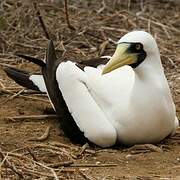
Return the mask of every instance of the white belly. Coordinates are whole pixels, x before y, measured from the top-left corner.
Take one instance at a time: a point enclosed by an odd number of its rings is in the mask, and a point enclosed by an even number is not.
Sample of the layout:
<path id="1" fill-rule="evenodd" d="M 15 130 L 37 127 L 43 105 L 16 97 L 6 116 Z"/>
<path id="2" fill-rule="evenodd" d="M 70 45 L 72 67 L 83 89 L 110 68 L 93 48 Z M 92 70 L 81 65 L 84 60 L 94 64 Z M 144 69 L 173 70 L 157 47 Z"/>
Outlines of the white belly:
<path id="1" fill-rule="evenodd" d="M 172 133 L 175 125 L 175 114 L 172 103 L 167 97 L 167 99 L 163 96 L 154 96 L 159 93 L 155 91 L 155 93 L 147 91 L 147 96 L 145 92 L 142 96 L 138 97 L 138 95 L 130 100 L 130 104 L 126 107 L 124 107 L 124 112 L 120 111 L 118 115 L 118 110 L 116 110 L 116 117 L 114 121 L 114 125 L 116 128 L 118 135 L 118 141 L 126 144 L 147 143 L 155 143 L 160 141 Z M 111 114 L 108 115 L 115 118 Z"/>
<path id="2" fill-rule="evenodd" d="M 107 87 L 109 81 L 106 79 L 107 82 L 103 84 L 101 80 L 101 84 L 96 82 L 96 88 L 92 87 L 91 92 L 92 96 L 103 111 L 106 115 L 108 119 L 116 130 L 117 134 L 118 142 L 126 144 L 149 143 L 155 143 L 160 141 L 170 134 L 174 127 L 174 119 L 175 115 L 172 106 L 171 102 L 165 99 L 165 102 L 163 96 L 161 96 L 159 98 L 157 90 L 151 93 L 147 86 L 147 91 L 144 87 L 144 92 L 142 92 L 138 95 L 134 94 L 135 98 L 131 99 L 131 85 L 128 90 L 126 85 L 122 87 L 123 83 L 118 85 L 112 83 L 113 79 L 109 80 L 110 87 Z M 118 80 L 115 81 L 117 84 Z M 132 80 L 128 82 L 132 82 Z"/>
<path id="3" fill-rule="evenodd" d="M 140 112 L 137 116 L 132 116 L 127 114 L 126 118 L 117 120 L 115 124 L 117 133 L 118 135 L 118 141 L 127 144 L 148 143 L 155 143 L 160 141 L 169 135 L 170 135 L 173 130 L 174 124 L 174 120 L 173 118 L 169 119 L 170 118 L 165 115 L 166 114 L 160 115 L 161 112 L 154 112 L 148 115 L 145 115 L 147 111 L 148 114 L 150 111 L 144 110 L 145 111 L 141 114 Z"/>

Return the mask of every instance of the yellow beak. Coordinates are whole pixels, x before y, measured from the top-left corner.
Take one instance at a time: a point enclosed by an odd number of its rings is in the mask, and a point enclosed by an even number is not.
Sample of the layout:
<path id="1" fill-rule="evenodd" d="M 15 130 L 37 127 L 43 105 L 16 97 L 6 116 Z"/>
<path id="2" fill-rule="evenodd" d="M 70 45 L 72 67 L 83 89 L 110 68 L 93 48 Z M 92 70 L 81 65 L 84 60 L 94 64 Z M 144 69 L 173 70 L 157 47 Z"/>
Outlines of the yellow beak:
<path id="1" fill-rule="evenodd" d="M 126 43 L 121 43 L 120 45 L 119 43 L 114 54 L 107 64 L 105 66 L 103 70 L 102 74 L 105 74 L 110 72 L 122 66 L 127 65 L 133 64 L 137 62 L 137 54 L 132 53 L 128 53 L 128 49 L 130 46 L 130 44 Z"/>

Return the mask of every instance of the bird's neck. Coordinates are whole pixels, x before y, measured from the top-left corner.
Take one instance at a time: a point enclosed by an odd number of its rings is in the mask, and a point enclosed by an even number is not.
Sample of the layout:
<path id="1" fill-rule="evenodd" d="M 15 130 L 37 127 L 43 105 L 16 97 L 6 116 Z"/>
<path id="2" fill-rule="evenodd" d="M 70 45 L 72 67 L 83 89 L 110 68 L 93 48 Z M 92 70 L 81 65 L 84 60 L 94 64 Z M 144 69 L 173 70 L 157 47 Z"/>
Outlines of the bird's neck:
<path id="1" fill-rule="evenodd" d="M 167 80 L 164 74 L 164 72 L 161 61 L 159 56 L 153 57 L 152 56 L 148 58 L 136 68 L 134 69 L 135 75 L 135 79 L 133 87 L 133 91 L 134 93 L 140 92 L 145 94 L 150 92 L 151 90 L 152 94 L 157 92 L 155 91 L 164 91 L 166 94 L 169 90 L 169 88 Z M 137 94 L 141 95 L 139 93 Z M 134 96 L 133 94 L 132 96 Z"/>
<path id="2" fill-rule="evenodd" d="M 164 101 L 171 102 L 173 101 L 171 95 L 170 89 L 166 78 L 164 74 L 163 68 L 161 62 L 160 57 L 151 57 L 150 59 L 146 59 L 142 65 L 141 63 L 138 67 L 134 69 L 135 75 L 134 86 L 133 84 L 132 92 L 130 98 L 130 102 L 129 100 L 130 107 L 133 107 L 135 112 L 140 109 L 144 109 L 144 104 L 149 104 L 148 111 L 154 111 L 154 106 L 152 105 L 158 103 L 163 100 L 164 103 Z"/>
<path id="3" fill-rule="evenodd" d="M 135 75 L 135 82 L 138 81 L 143 81 L 148 83 L 149 82 L 158 81 L 163 78 L 164 79 L 165 77 L 162 65 L 161 60 L 159 55 L 153 55 L 155 56 L 150 56 L 145 59 L 139 66 L 134 69 Z"/>

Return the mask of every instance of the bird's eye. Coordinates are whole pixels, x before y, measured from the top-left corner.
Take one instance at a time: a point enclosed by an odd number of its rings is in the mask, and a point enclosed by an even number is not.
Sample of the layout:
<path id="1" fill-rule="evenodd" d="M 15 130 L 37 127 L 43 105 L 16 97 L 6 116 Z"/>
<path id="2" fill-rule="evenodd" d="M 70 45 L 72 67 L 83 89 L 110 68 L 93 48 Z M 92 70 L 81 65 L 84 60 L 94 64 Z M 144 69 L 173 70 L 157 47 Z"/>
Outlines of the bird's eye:
<path id="1" fill-rule="evenodd" d="M 141 44 L 136 44 L 135 47 L 136 51 L 137 49 L 138 51 L 142 49 L 142 48 Z"/>

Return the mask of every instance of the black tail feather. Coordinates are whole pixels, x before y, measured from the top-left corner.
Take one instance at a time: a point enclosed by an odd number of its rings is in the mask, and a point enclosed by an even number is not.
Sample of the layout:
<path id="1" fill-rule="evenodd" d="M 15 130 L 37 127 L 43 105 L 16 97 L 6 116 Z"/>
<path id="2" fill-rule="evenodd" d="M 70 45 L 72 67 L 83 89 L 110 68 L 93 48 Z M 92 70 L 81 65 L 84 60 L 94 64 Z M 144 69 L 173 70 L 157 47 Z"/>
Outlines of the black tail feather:
<path id="1" fill-rule="evenodd" d="M 58 65 L 64 60 L 60 59 L 57 59 L 55 49 L 52 41 L 50 41 L 48 45 L 47 51 L 46 54 L 46 65 L 42 70 L 43 75 L 48 93 L 52 103 L 53 103 L 55 110 L 57 114 L 60 118 L 60 124 L 65 134 L 73 141 L 77 143 L 81 143 L 83 144 L 87 142 L 88 142 L 88 140 L 84 135 L 84 134 L 79 128 L 70 113 L 65 101 L 59 88 L 58 83 L 56 79 L 56 72 Z"/>
<path id="2" fill-rule="evenodd" d="M 44 67 L 46 65 L 43 60 L 39 59 L 33 57 L 20 54 L 16 54 L 16 56 L 20 57 L 34 63 L 35 64 L 41 67 Z"/>
<path id="3" fill-rule="evenodd" d="M 47 66 L 53 68 L 54 65 L 56 61 L 59 63 L 58 59 L 57 61 L 56 53 L 54 45 L 52 40 L 50 40 L 47 48 L 46 55 L 46 62 Z"/>
<path id="4" fill-rule="evenodd" d="M 32 81 L 28 78 L 30 78 L 30 74 L 28 72 L 14 68 L 10 67 L 6 68 L 4 70 L 8 76 L 12 79 L 18 84 L 29 89 L 39 91 L 38 87 L 34 85 Z"/>

